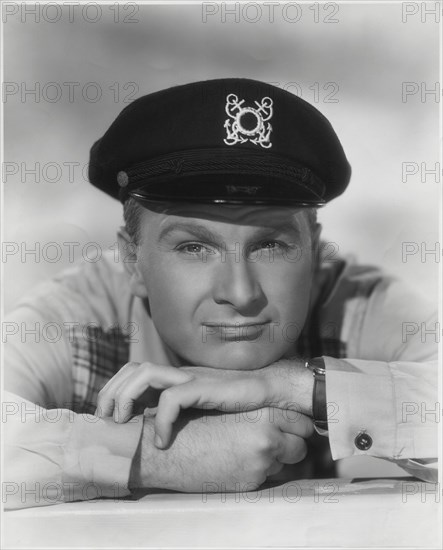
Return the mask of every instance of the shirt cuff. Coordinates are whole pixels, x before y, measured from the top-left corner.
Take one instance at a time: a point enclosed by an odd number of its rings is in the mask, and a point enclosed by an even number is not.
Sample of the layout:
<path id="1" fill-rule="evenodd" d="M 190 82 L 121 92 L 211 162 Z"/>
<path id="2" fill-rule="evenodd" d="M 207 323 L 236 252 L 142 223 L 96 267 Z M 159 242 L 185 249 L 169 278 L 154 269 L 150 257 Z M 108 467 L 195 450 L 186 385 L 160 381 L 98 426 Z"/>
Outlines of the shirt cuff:
<path id="1" fill-rule="evenodd" d="M 395 460 L 437 457 L 437 431 L 438 413 L 435 415 L 436 403 L 435 387 L 436 368 L 432 363 L 389 362 L 348 359 L 344 360 L 325 357 L 326 373 L 326 390 L 328 406 L 328 426 L 331 451 L 334 460 L 361 455 L 387 458 Z"/>
<path id="2" fill-rule="evenodd" d="M 132 462 L 141 437 L 143 426 L 143 415 L 134 417 L 128 422 L 124 424 L 116 424 L 112 418 L 102 418 L 88 414 L 77 414 L 74 419 L 71 435 L 65 450 L 65 460 L 62 475 L 65 501 L 83 500 L 97 498 L 120 498 L 131 494 L 128 485 Z"/>

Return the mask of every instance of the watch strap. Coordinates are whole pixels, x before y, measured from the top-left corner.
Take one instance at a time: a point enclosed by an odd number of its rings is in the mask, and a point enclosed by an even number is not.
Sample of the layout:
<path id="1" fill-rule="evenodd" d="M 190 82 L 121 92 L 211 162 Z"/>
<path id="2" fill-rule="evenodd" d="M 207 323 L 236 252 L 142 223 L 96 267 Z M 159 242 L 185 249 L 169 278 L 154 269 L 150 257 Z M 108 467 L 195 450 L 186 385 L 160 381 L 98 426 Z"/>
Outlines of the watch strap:
<path id="1" fill-rule="evenodd" d="M 315 427 L 322 431 L 327 431 L 328 429 L 327 409 L 326 386 L 326 376 L 325 363 L 323 357 L 319 357 L 308 360 L 306 363 L 306 367 L 310 369 L 314 377 L 312 409 L 313 419 Z"/>

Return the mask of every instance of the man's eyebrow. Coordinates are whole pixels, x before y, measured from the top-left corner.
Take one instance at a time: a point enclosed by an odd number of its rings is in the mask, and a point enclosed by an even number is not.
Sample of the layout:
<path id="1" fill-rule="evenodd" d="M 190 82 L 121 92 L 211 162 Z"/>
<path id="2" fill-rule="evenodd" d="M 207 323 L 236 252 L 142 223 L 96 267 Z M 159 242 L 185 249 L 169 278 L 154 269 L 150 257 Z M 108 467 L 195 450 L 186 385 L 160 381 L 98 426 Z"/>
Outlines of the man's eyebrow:
<path id="1" fill-rule="evenodd" d="M 202 225 L 191 222 L 183 223 L 185 222 L 179 222 L 170 225 L 164 228 L 160 233 L 158 239 L 160 241 L 171 233 L 180 231 L 189 233 L 197 238 L 207 242 L 215 242 L 223 240 L 220 235 L 214 233 L 204 226 Z"/>
<path id="2" fill-rule="evenodd" d="M 206 242 L 219 243 L 223 242 L 223 236 L 213 232 L 203 225 L 191 222 L 178 222 L 165 227 L 160 233 L 158 239 L 160 241 L 172 233 L 181 231 L 186 232 L 201 240 Z M 273 227 L 271 226 L 260 227 L 256 233 L 255 232 L 251 239 L 258 240 L 262 238 L 275 236 L 279 234 L 283 234 L 293 235 L 297 238 L 300 234 L 300 230 L 297 222 L 294 220 L 291 222 L 286 222 Z"/>
<path id="3" fill-rule="evenodd" d="M 258 240 L 265 238 L 274 238 L 280 235 L 284 235 L 291 236 L 297 239 L 300 237 L 301 232 L 297 222 L 287 222 L 278 225 L 272 226 L 260 227 L 258 231 L 253 235 L 253 239 Z"/>
<path id="4" fill-rule="evenodd" d="M 290 222 L 289 221 L 276 226 L 271 228 L 269 228 L 272 234 L 281 233 L 294 234 L 297 236 L 299 236 L 301 232 L 299 223 L 295 220 L 294 220 Z"/>

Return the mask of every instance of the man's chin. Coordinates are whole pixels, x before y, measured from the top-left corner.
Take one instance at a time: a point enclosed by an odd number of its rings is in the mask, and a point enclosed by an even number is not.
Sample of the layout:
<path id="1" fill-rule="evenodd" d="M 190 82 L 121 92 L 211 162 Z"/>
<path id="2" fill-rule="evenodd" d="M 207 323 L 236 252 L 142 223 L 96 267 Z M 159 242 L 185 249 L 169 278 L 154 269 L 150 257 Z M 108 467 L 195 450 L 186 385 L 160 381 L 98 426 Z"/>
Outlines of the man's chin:
<path id="1" fill-rule="evenodd" d="M 204 353 L 194 356 L 192 359 L 193 364 L 207 367 L 230 370 L 254 370 L 262 368 L 282 358 L 288 350 L 275 348 L 271 349 L 259 346 L 255 343 L 241 342 L 231 342 L 215 348 L 208 353 L 209 350 L 204 350 Z"/>

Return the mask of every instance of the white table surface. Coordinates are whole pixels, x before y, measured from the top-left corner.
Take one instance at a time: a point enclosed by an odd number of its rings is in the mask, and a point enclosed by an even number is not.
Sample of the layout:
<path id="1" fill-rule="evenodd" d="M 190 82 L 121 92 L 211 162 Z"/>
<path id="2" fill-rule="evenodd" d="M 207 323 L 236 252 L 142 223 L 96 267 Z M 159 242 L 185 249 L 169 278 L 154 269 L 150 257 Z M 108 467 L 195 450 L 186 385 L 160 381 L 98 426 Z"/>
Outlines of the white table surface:
<path id="1" fill-rule="evenodd" d="M 270 547 L 380 547 L 441 548 L 441 519 L 440 496 L 436 492 L 436 485 L 404 479 L 383 479 L 362 480 L 331 479 L 327 480 L 299 480 L 254 492 L 231 494 L 185 494 L 168 492 L 145 494 L 137 500 L 100 500 L 71 503 L 6 512 L 3 516 L 3 549 L 17 548 L 142 548 L 163 547 L 196 548 L 235 547 L 249 548 Z"/>

